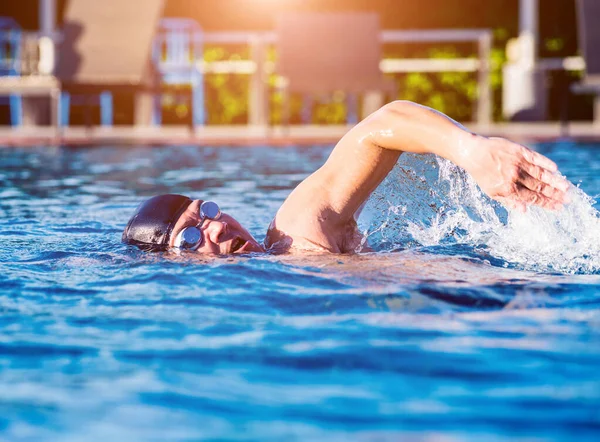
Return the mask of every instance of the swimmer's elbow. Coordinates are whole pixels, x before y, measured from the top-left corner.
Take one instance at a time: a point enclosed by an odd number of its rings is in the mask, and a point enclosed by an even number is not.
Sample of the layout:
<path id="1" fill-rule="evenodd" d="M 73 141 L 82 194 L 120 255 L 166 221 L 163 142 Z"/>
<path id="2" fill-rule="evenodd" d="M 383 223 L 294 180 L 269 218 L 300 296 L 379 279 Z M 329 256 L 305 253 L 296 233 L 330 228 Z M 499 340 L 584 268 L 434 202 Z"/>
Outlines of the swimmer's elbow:
<path id="1" fill-rule="evenodd" d="M 396 137 L 397 139 L 402 132 L 399 128 L 409 125 L 415 111 L 416 104 L 409 101 L 401 100 L 396 100 L 385 105 L 368 117 L 364 122 L 363 131 L 367 134 L 363 140 L 368 141 L 374 146 L 390 149 L 398 149 Z"/>
<path id="2" fill-rule="evenodd" d="M 415 107 L 420 106 L 415 103 L 405 100 L 395 100 L 385 105 L 379 109 L 376 113 L 383 121 L 387 120 L 398 121 L 398 119 L 404 119 L 409 117 L 415 111 Z"/>
<path id="3" fill-rule="evenodd" d="M 434 153 L 447 158 L 448 152 L 445 151 L 456 144 L 454 140 L 459 140 L 466 134 L 471 134 L 460 125 L 439 111 L 409 101 L 399 100 L 385 105 L 366 120 L 368 137 L 373 145 L 381 148 L 416 153 Z"/>

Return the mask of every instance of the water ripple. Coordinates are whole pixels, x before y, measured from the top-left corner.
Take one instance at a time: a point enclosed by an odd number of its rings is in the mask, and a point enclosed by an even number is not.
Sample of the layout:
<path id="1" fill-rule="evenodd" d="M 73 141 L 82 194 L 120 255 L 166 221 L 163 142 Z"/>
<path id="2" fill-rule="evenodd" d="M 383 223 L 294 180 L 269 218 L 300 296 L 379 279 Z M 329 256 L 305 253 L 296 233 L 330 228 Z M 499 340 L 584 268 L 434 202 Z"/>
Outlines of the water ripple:
<path id="1" fill-rule="evenodd" d="M 166 253 L 149 254 L 121 245 L 119 236 L 129 215 L 144 197 L 162 192 L 178 192 L 216 199 L 259 239 L 289 189 L 326 160 L 331 148 L 218 148 L 184 147 L 71 149 L 65 148 L 0 149 L 0 439 L 13 440 L 320 440 L 572 440 L 594 440 L 600 429 L 600 386 L 597 373 L 600 362 L 600 279 L 597 262 L 595 203 L 583 196 L 600 194 L 598 148 L 584 145 L 545 145 L 538 147 L 553 158 L 572 182 L 582 182 L 571 211 L 554 218 L 535 212 L 520 220 L 481 198 L 461 173 L 429 158 L 420 163 L 406 155 L 388 182 L 374 194 L 361 220 L 378 252 L 352 256 L 256 256 L 210 259 Z M 549 248 L 528 247 L 523 240 L 545 237 Z M 373 218 L 373 207 L 383 209 Z"/>

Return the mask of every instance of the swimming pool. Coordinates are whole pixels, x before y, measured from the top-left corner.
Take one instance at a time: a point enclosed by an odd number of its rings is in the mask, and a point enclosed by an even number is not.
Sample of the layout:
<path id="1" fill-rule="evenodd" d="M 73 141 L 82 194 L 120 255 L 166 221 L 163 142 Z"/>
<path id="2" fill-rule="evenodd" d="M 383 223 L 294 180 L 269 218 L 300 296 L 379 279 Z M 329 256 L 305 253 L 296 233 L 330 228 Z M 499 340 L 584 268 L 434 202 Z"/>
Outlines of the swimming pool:
<path id="1" fill-rule="evenodd" d="M 291 188 L 325 161 L 330 146 L 275 148 L 124 147 L 0 149 L 0 438 L 11 440 L 283 440 L 500 440 L 520 438 L 595 440 L 600 431 L 600 229 L 596 203 L 586 197 L 600 194 L 600 146 L 566 143 L 538 145 L 581 190 L 571 189 L 572 203 L 563 213 L 508 214 L 481 196 L 461 172 L 434 158 L 405 157 L 372 197 L 360 221 L 376 252 L 357 256 L 247 257 L 197 261 L 187 256 L 148 254 L 121 245 L 120 234 L 132 211 L 145 196 L 175 191 L 214 199 L 262 241 L 269 221 Z"/>

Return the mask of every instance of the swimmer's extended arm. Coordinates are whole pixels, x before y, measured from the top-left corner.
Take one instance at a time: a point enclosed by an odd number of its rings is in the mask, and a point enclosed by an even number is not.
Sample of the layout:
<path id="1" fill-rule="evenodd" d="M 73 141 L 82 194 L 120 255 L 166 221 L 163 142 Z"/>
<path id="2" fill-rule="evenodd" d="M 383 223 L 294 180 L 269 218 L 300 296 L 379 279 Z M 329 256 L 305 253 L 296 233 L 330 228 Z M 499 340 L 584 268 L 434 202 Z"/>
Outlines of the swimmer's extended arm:
<path id="1" fill-rule="evenodd" d="M 563 178 L 554 174 L 557 170 L 556 164 L 549 159 L 521 145 L 502 138 L 487 138 L 472 133 L 448 117 L 434 110 L 409 102 L 397 101 L 386 106 L 365 121 L 367 132 L 362 142 L 387 149 L 418 153 L 434 153 L 451 161 L 464 169 L 471 175 L 486 194 L 510 206 L 525 209 L 526 205 L 533 204 L 550 209 L 559 209 L 565 201 L 565 193 L 568 188 L 568 182 Z"/>
<path id="2" fill-rule="evenodd" d="M 297 229 L 300 235 L 318 243 L 341 243 L 333 236 L 343 237 L 343 228 L 353 221 L 355 215 L 361 206 L 394 166 L 401 152 L 432 153 L 447 159 L 466 170 L 475 180 L 485 193 L 509 206 L 523 209 L 529 204 L 536 204 L 548 208 L 559 208 L 564 201 L 568 183 L 564 179 L 554 175 L 557 167 L 551 160 L 520 145 L 503 139 L 482 137 L 472 133 L 448 117 L 432 109 L 405 101 L 396 101 L 383 107 L 364 120 L 347 133 L 336 146 L 325 165 L 299 185 L 280 209 L 276 219 L 280 225 L 290 226 L 290 230 Z M 321 228 L 320 238 L 316 233 Z"/>
<path id="3" fill-rule="evenodd" d="M 472 133 L 445 115 L 429 108 L 405 101 L 396 101 L 385 106 L 367 118 L 348 133 L 337 145 L 324 168 L 332 169 L 331 175 L 337 175 L 340 188 L 353 189 L 353 185 L 345 180 L 368 184 L 365 194 L 361 192 L 359 200 L 367 199 L 372 189 L 372 177 L 379 183 L 386 175 L 376 165 L 389 159 L 384 151 L 423 153 L 433 153 L 449 160 L 466 170 L 475 180 L 485 193 L 509 206 L 525 209 L 526 205 L 535 204 L 551 209 L 561 208 L 569 182 L 555 174 L 557 165 L 547 158 L 519 144 L 500 138 L 487 138 Z M 348 167 L 350 173 L 343 172 Z M 394 165 L 387 163 L 390 168 Z"/>

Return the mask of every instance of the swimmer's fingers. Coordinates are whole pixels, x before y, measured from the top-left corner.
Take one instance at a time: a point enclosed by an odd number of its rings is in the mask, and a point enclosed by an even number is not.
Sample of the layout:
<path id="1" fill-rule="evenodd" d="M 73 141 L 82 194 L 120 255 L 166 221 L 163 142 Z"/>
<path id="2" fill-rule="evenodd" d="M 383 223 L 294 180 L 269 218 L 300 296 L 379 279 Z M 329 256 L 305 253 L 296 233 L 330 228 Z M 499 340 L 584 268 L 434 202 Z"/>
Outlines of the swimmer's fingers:
<path id="1" fill-rule="evenodd" d="M 529 163 L 525 163 L 521 165 L 521 166 L 525 172 L 536 180 L 563 192 L 567 191 L 569 187 L 569 182 L 563 177 L 559 175 L 553 173 L 546 169 L 539 166 Z"/>
<path id="2" fill-rule="evenodd" d="M 524 180 L 523 179 L 524 188 L 539 196 L 539 202 L 532 202 L 535 204 L 551 209 L 560 209 L 566 201 L 566 197 L 564 192 L 542 183 L 530 177 Z"/>
<path id="3" fill-rule="evenodd" d="M 532 165 L 529 167 L 525 167 L 521 174 L 520 183 L 533 192 L 541 194 L 558 202 L 562 203 L 566 202 L 566 192 L 569 186 L 567 181 L 563 178 L 552 174 L 544 169 Z"/>
<path id="4" fill-rule="evenodd" d="M 546 157 L 540 154 L 525 147 L 522 147 L 521 154 L 525 160 L 534 165 L 547 170 L 551 172 L 556 172 L 558 169 L 557 165 L 553 161 Z"/>
<path id="5" fill-rule="evenodd" d="M 519 186 L 517 192 L 518 197 L 521 202 L 527 205 L 536 205 L 544 208 L 550 210 L 557 210 L 562 207 L 563 203 L 554 199 L 550 198 L 546 196 L 541 193 L 536 192 L 524 186 Z"/>

